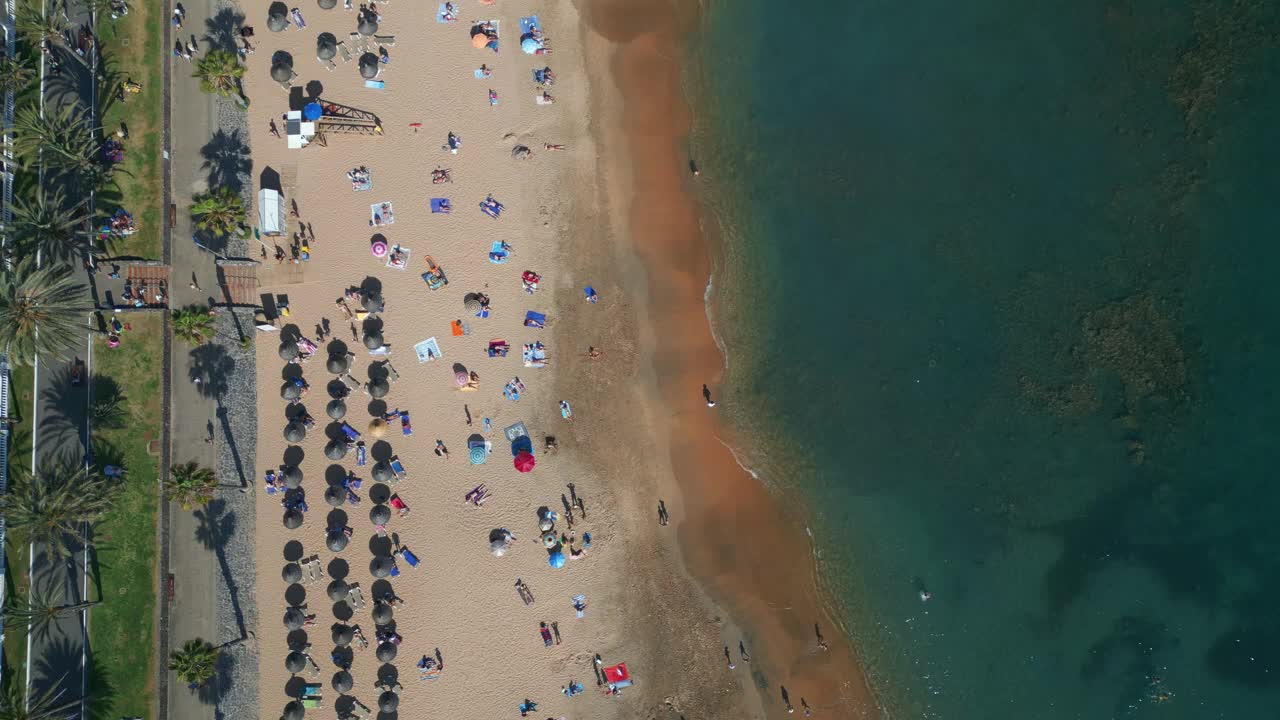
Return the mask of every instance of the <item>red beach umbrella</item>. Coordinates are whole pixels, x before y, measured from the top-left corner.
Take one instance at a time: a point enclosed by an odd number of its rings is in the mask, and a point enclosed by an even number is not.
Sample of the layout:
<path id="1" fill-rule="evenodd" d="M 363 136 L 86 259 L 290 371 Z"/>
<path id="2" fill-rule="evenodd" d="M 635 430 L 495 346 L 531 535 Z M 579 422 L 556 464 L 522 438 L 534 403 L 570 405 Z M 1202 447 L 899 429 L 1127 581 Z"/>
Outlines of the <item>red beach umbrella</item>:
<path id="1" fill-rule="evenodd" d="M 522 473 L 528 473 L 536 466 L 536 458 L 530 453 L 526 451 L 521 451 L 515 457 L 513 463 L 516 470 Z"/>

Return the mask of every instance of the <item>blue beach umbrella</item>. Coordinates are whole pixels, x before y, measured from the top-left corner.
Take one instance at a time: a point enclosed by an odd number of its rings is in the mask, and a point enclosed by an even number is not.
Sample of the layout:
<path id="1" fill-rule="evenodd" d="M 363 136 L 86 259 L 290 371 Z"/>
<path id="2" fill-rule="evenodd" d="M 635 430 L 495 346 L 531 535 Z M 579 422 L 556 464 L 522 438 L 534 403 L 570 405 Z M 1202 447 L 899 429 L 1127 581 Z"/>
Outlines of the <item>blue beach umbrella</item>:
<path id="1" fill-rule="evenodd" d="M 566 563 L 566 559 L 563 552 L 560 550 L 554 550 L 549 555 L 549 565 L 553 568 L 558 569 L 563 568 Z"/>
<path id="2" fill-rule="evenodd" d="M 470 463 L 475 465 L 484 464 L 486 459 L 487 454 L 485 448 L 482 446 L 472 446 L 469 451 L 469 455 Z"/>
<path id="3" fill-rule="evenodd" d="M 312 121 L 319 119 L 322 116 L 323 112 L 322 106 L 316 102 L 312 102 L 305 105 L 303 109 L 303 116 L 305 120 Z"/>
<path id="4" fill-rule="evenodd" d="M 541 47 L 541 43 L 531 35 L 525 35 L 521 40 L 521 48 L 524 53 L 529 54 L 535 54 Z"/>

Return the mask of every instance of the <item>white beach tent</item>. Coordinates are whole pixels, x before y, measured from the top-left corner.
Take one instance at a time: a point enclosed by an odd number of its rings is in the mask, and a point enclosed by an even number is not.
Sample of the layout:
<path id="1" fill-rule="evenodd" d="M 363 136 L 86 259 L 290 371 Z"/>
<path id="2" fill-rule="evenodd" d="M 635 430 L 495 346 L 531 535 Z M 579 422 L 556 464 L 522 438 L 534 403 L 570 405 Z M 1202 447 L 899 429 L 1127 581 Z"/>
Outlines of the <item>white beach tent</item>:
<path id="1" fill-rule="evenodd" d="M 263 189 L 259 191 L 258 200 L 259 227 L 261 234 L 269 236 L 282 235 L 284 231 L 285 213 L 282 197 L 278 191 L 270 189 Z"/>

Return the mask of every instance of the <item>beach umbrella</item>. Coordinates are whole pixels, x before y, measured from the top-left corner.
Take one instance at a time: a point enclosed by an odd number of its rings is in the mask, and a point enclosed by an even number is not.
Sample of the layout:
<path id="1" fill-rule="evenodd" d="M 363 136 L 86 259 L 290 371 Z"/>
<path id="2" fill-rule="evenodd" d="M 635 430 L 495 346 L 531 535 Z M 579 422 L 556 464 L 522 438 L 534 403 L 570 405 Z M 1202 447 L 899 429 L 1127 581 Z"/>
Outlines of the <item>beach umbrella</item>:
<path id="1" fill-rule="evenodd" d="M 361 76 L 367 79 L 371 79 L 377 76 L 379 60 L 378 56 L 372 53 L 365 53 L 360 56 L 358 63 Z"/>
<path id="2" fill-rule="evenodd" d="M 344 458 L 348 451 L 346 443 L 337 440 L 333 440 L 326 444 L 324 452 L 327 458 L 333 460 L 340 460 Z"/>
<path id="3" fill-rule="evenodd" d="M 370 381 L 367 385 L 367 391 L 373 398 L 378 399 L 385 397 L 389 391 L 389 383 L 384 379 L 379 378 Z"/>
<path id="4" fill-rule="evenodd" d="M 370 564 L 370 571 L 373 576 L 377 578 L 384 578 L 389 576 L 395 566 L 394 560 L 388 556 L 375 556 Z"/>
<path id="5" fill-rule="evenodd" d="M 367 14 L 362 14 L 358 22 L 357 27 L 358 33 L 365 36 L 371 36 L 377 33 L 378 29 L 378 25 L 376 21 Z"/>
<path id="6" fill-rule="evenodd" d="M 473 47 L 480 49 L 484 49 L 489 42 L 488 36 L 482 32 L 478 32 L 472 36 Z"/>
<path id="7" fill-rule="evenodd" d="M 384 626 L 391 623 L 394 615 L 392 607 L 388 604 L 384 603 L 380 603 L 373 608 L 372 613 L 372 618 L 376 626 Z"/>
<path id="8" fill-rule="evenodd" d="M 318 102 L 311 102 L 304 105 L 302 112 L 304 120 L 313 121 L 320 119 L 323 115 L 323 106 Z"/>
<path id="9" fill-rule="evenodd" d="M 554 532 L 547 531 L 542 537 L 542 542 L 545 548 L 550 549 L 555 547 L 558 543 L 558 539 Z"/>
<path id="10" fill-rule="evenodd" d="M 495 557 L 501 557 L 506 554 L 507 550 L 509 549 L 509 545 L 506 540 L 500 539 L 491 541 L 490 548 L 491 554 Z"/>
<path id="11" fill-rule="evenodd" d="M 292 382 L 285 382 L 281 388 L 281 395 L 282 399 L 291 400 L 297 400 L 301 395 L 301 388 Z"/>
<path id="12" fill-rule="evenodd" d="M 298 563 L 291 562 L 286 564 L 282 571 L 282 578 L 285 582 L 290 584 L 298 582 L 302 579 L 302 569 Z"/>
<path id="13" fill-rule="evenodd" d="M 566 560 L 563 552 L 559 550 L 555 550 L 549 554 L 549 565 L 553 568 L 559 569 L 564 567 Z"/>
<path id="14" fill-rule="evenodd" d="M 299 608 L 291 607 L 284 612 L 283 620 L 285 627 L 290 630 L 296 630 L 302 628 L 305 623 L 305 614 Z"/>
<path id="15" fill-rule="evenodd" d="M 368 434 L 375 438 L 379 438 L 386 434 L 387 422 L 382 419 L 378 418 L 370 421 L 368 428 Z"/>
<path id="16" fill-rule="evenodd" d="M 334 674 L 331 683 L 334 690 L 339 693 L 345 693 L 351 690 L 353 686 L 353 679 L 349 672 L 345 671 L 340 671 Z"/>
<path id="17" fill-rule="evenodd" d="M 281 359 L 288 361 L 295 359 L 300 355 L 296 343 L 290 342 L 280 344 L 278 352 Z"/>
<path id="18" fill-rule="evenodd" d="M 352 642 L 354 635 L 352 628 L 344 624 L 335 624 L 332 629 L 331 634 L 332 641 L 339 647 L 347 647 Z"/>
<path id="19" fill-rule="evenodd" d="M 293 76 L 293 69 L 290 64 L 282 62 L 278 62 L 271 65 L 270 72 L 272 79 L 278 82 L 285 82 L 291 80 Z"/>
<path id="20" fill-rule="evenodd" d="M 385 525 L 391 518 L 391 513 L 390 509 L 387 505 L 379 504 L 373 506 L 370 510 L 370 521 L 375 525 Z"/>
<path id="21" fill-rule="evenodd" d="M 525 35 L 521 40 L 521 48 L 524 53 L 529 54 L 536 54 L 537 52 L 542 46 L 541 42 L 539 41 L 531 35 Z"/>
<path id="22" fill-rule="evenodd" d="M 350 368 L 351 364 L 351 356 L 344 354 L 342 355 L 331 355 L 326 362 L 326 366 L 328 371 L 336 375 L 340 375 L 347 372 Z"/>
<path id="23" fill-rule="evenodd" d="M 299 421 L 295 420 L 289 422 L 286 426 L 283 433 L 285 438 L 288 442 L 295 443 L 301 442 L 306 437 L 306 429 L 304 424 Z"/>
<path id="24" fill-rule="evenodd" d="M 288 509 L 283 516 L 283 524 L 288 529 L 298 529 L 303 523 L 303 513 L 296 509 Z"/>
<path id="25" fill-rule="evenodd" d="M 286 487 L 290 489 L 295 489 L 301 486 L 303 478 L 303 474 L 299 467 L 290 465 L 286 467 L 283 472 Z"/>
<path id="26" fill-rule="evenodd" d="M 330 531 L 326 537 L 326 547 L 333 552 L 341 552 L 349 544 L 349 539 L 343 531 L 340 530 Z"/>
<path id="27" fill-rule="evenodd" d="M 536 466 L 536 459 L 530 452 L 521 450 L 515 457 L 513 463 L 516 470 L 522 473 L 528 473 Z"/>
<path id="28" fill-rule="evenodd" d="M 380 683 L 391 684 L 395 684 L 398 680 L 398 671 L 395 665 L 387 664 L 382 664 L 377 671 L 377 678 Z"/>
<path id="29" fill-rule="evenodd" d="M 373 467 L 371 471 L 372 479 L 376 482 L 388 482 L 393 476 L 393 472 L 389 464 L 384 461 L 378 461 Z"/>
<path id="30" fill-rule="evenodd" d="M 464 299 L 464 307 L 467 312 L 473 314 L 481 312 L 482 306 L 481 302 L 473 296 L 469 296 Z"/>
<path id="31" fill-rule="evenodd" d="M 345 416 L 347 409 L 344 401 L 340 399 L 333 399 L 328 404 L 326 408 L 326 413 L 331 419 L 340 420 Z"/>
<path id="32" fill-rule="evenodd" d="M 339 507 L 344 504 L 346 497 L 346 493 L 344 489 L 335 486 L 331 486 L 326 489 L 324 496 L 325 502 L 332 507 Z"/>
<path id="33" fill-rule="evenodd" d="M 455 384 L 459 387 L 464 387 L 467 385 L 469 378 L 468 373 L 464 370 L 459 370 L 455 372 Z"/>
<path id="34" fill-rule="evenodd" d="M 472 446 L 469 450 L 469 457 L 470 463 L 475 465 L 484 464 L 487 457 L 487 452 L 483 446 Z"/>
<path id="35" fill-rule="evenodd" d="M 522 160 L 528 159 L 531 155 L 531 151 L 527 146 L 521 145 L 516 145 L 511 152 L 513 159 Z"/>
<path id="36" fill-rule="evenodd" d="M 273 32 L 278 32 L 282 31 L 289 26 L 289 22 L 284 15 L 271 14 L 268 18 L 267 23 L 268 29 Z"/>
<path id="37" fill-rule="evenodd" d="M 336 8 L 337 0 L 318 0 L 318 6 L 322 9 L 326 10 Z"/>
<path id="38" fill-rule="evenodd" d="M 302 671 L 306 666 L 305 656 L 301 652 L 293 651 L 286 656 L 285 665 L 288 672 L 295 674 Z"/>
<path id="39" fill-rule="evenodd" d="M 379 661 L 384 662 L 389 662 L 395 659 L 397 652 L 397 646 L 391 642 L 384 642 L 379 645 L 376 651 L 376 656 Z"/>
<path id="40" fill-rule="evenodd" d="M 399 697 L 395 692 L 390 691 L 386 691 L 380 694 L 378 701 L 378 706 L 381 713 L 394 713 L 398 707 Z"/>
<path id="41" fill-rule="evenodd" d="M 363 339 L 364 346 L 369 349 L 374 349 L 384 346 L 383 337 L 380 331 L 371 331 L 366 333 Z"/>
<path id="42" fill-rule="evenodd" d="M 348 585 L 345 581 L 339 579 L 335 579 L 327 586 L 327 594 L 330 599 L 336 602 L 346 600 L 350 589 Z"/>
<path id="43" fill-rule="evenodd" d="M 301 702 L 294 700 L 285 705 L 284 709 L 281 716 L 281 720 L 303 720 L 305 713 L 304 707 Z"/>

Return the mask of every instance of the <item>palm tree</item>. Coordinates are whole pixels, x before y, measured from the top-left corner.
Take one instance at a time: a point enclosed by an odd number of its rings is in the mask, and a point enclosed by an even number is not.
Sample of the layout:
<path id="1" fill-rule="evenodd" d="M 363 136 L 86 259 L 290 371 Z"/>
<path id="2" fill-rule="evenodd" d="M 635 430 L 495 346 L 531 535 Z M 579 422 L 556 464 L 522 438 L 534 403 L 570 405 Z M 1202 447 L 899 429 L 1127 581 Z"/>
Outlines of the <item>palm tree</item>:
<path id="1" fill-rule="evenodd" d="M 241 195 L 227 186 L 218 186 L 194 197 L 190 212 L 197 228 L 217 236 L 226 236 L 239 229 L 245 221 L 246 214 Z"/>
<path id="2" fill-rule="evenodd" d="M 171 500 L 179 502 L 185 511 L 194 506 L 202 506 L 212 500 L 214 491 L 217 486 L 217 478 L 213 471 L 194 462 L 188 462 L 184 464 L 173 465 L 165 482 L 165 489 Z"/>
<path id="3" fill-rule="evenodd" d="M 215 316 L 211 315 L 209 311 L 197 305 L 192 305 L 172 311 L 172 318 L 173 332 L 176 338 L 194 345 L 200 345 L 211 339 L 215 332 Z"/>
<path id="4" fill-rule="evenodd" d="M 0 696 L 0 720 L 61 720 L 67 717 L 68 711 L 80 705 L 81 698 L 64 699 L 62 697 L 61 682 L 50 683 L 49 689 L 38 693 L 34 692 L 28 697 L 25 682 L 10 681 L 8 687 Z"/>
<path id="5" fill-rule="evenodd" d="M 179 678 L 188 684 L 189 688 L 195 689 L 203 685 L 213 677 L 221 650 L 201 639 L 197 638 L 186 642 L 181 650 L 173 651 L 170 656 L 169 669 L 175 671 Z"/>
<path id="6" fill-rule="evenodd" d="M 88 217 L 86 212 L 87 198 L 68 207 L 63 191 L 59 189 L 48 191 L 43 185 L 36 188 L 31 198 L 15 197 L 13 207 L 16 239 L 19 253 L 33 255 L 38 251 L 44 258 L 71 263 L 79 261 L 91 247 L 84 225 Z"/>
<path id="7" fill-rule="evenodd" d="M 54 554 L 68 555 L 74 545 L 88 545 L 89 531 L 112 506 L 119 485 L 109 481 L 94 469 L 85 469 L 65 460 L 56 460 L 38 469 L 33 477 L 29 471 L 16 473 L 5 496 L 0 497 L 0 517 L 4 518 L 7 527 L 28 542 L 43 544 Z"/>
<path id="8" fill-rule="evenodd" d="M 240 62 L 239 56 L 235 52 L 219 49 L 209 51 L 196 61 L 194 77 L 199 79 L 202 91 L 242 101 L 242 96 L 240 83 L 246 69 Z"/>
<path id="9" fill-rule="evenodd" d="M 17 19 L 17 29 L 27 38 L 31 45 L 38 47 L 55 46 L 67 48 L 65 33 L 71 26 L 56 9 L 56 5 L 51 3 L 45 12 L 38 4 L 26 4 L 20 7 Z"/>
<path id="10" fill-rule="evenodd" d="M 11 58 L 6 57 L 0 58 L 0 93 L 9 92 L 17 93 L 23 90 L 32 82 L 34 75 L 31 69 L 24 64 L 19 56 Z"/>
<path id="11" fill-rule="evenodd" d="M 43 636 L 57 619 L 68 613 L 78 612 L 100 604 L 101 601 L 88 601 L 71 604 L 60 603 L 52 594 L 41 594 L 37 595 L 33 592 L 31 597 L 24 597 L 19 593 L 10 594 L 4 608 L 5 615 L 4 622 L 6 627 L 12 629 L 24 629 L 29 626 L 37 636 Z"/>
<path id="12" fill-rule="evenodd" d="M 81 321 L 87 311 L 83 290 L 67 272 L 53 267 L 31 270 L 29 263 L 24 263 L 0 280 L 0 348 L 13 363 L 29 365 L 34 363 L 37 357 L 65 358 L 84 330 Z"/>
<path id="13" fill-rule="evenodd" d="M 82 111 L 70 105 L 56 111 L 40 112 L 39 107 L 33 104 L 22 107 L 16 114 L 14 124 L 14 149 L 28 166 L 39 160 L 56 169 L 79 173 L 93 173 L 100 164 L 99 160 L 100 150 L 97 137 Z"/>

